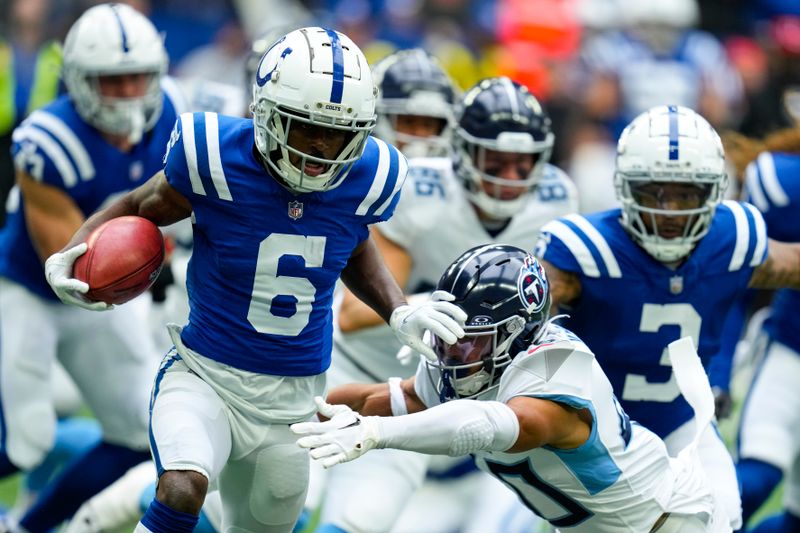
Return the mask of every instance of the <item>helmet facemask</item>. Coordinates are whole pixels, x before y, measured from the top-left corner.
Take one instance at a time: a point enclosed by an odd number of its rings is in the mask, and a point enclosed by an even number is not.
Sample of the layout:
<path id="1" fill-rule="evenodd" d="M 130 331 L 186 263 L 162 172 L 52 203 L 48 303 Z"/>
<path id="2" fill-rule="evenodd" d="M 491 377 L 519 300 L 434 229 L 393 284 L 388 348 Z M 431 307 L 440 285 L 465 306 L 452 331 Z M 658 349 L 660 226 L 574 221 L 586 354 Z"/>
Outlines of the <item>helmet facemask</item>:
<path id="1" fill-rule="evenodd" d="M 623 225 L 640 246 L 650 255 L 660 262 L 669 263 L 678 261 L 689 255 L 696 245 L 708 232 L 716 207 L 720 202 L 727 183 L 727 176 L 687 174 L 681 175 L 671 172 L 669 176 L 639 175 L 617 172 L 617 184 L 621 189 L 618 194 L 622 202 Z M 674 219 L 685 218 L 683 222 Z M 659 228 L 659 218 L 663 222 Z"/>
<path id="2" fill-rule="evenodd" d="M 289 188 L 297 192 L 316 192 L 330 190 L 340 185 L 354 163 L 361 157 L 369 135 L 375 124 L 375 119 L 357 119 L 336 120 L 328 116 L 302 113 L 278 105 L 262 97 L 253 105 L 254 123 L 256 130 L 256 145 L 265 162 L 277 177 L 281 178 Z M 290 135 L 297 129 L 305 129 L 319 133 L 318 127 L 333 131 L 326 135 L 335 137 L 343 136 L 342 145 L 337 154 L 328 159 L 318 151 L 304 152 L 290 145 Z M 317 165 L 321 166 L 320 172 L 314 176 L 309 170 Z M 291 163 L 293 158 L 297 159 L 296 163 Z"/>
<path id="3" fill-rule="evenodd" d="M 473 398 L 495 389 L 499 384 L 500 377 L 505 369 L 513 361 L 512 347 L 515 341 L 524 331 L 525 321 L 520 315 L 514 315 L 498 323 L 475 326 L 466 326 L 464 336 L 451 345 L 444 342 L 437 336 L 433 335 L 433 346 L 438 358 L 438 363 L 428 362 L 429 366 L 434 367 L 439 371 L 440 377 L 439 390 L 446 399 L 465 398 Z"/>
<path id="4" fill-rule="evenodd" d="M 454 118 L 452 110 L 452 105 L 447 102 L 441 94 L 431 91 L 416 91 L 408 99 L 381 99 L 377 105 L 378 121 L 375 132 L 378 137 L 397 146 L 408 158 L 419 157 L 444 157 L 450 155 L 450 145 Z M 400 123 L 400 116 L 415 117 L 420 117 L 436 121 L 438 124 L 435 132 L 426 136 L 406 132 Z"/>
<path id="5" fill-rule="evenodd" d="M 494 140 L 479 139 L 470 135 L 462 129 L 457 130 L 459 155 L 458 171 L 465 183 L 471 202 L 492 219 L 507 220 L 517 214 L 524 204 L 528 195 L 536 188 L 552 150 L 553 140 L 552 133 L 544 142 L 536 142 L 529 135 L 522 133 L 503 132 Z M 533 163 L 527 173 L 520 171 L 520 179 L 509 179 L 487 172 L 487 150 L 513 154 L 531 154 Z M 520 149 L 527 145 L 527 149 Z M 518 141 L 512 138 L 519 137 Z"/>
<path id="6" fill-rule="evenodd" d="M 141 73 L 127 72 L 123 75 L 142 74 L 149 78 L 146 82 L 146 90 L 142 96 L 125 98 L 126 97 L 105 96 L 101 88 L 101 77 L 116 76 L 112 73 L 94 73 L 65 68 L 65 82 L 81 116 L 99 130 L 109 135 L 126 136 L 131 144 L 138 144 L 144 133 L 152 128 L 160 116 L 163 104 L 163 98 L 160 88 L 160 72 L 145 72 Z"/>

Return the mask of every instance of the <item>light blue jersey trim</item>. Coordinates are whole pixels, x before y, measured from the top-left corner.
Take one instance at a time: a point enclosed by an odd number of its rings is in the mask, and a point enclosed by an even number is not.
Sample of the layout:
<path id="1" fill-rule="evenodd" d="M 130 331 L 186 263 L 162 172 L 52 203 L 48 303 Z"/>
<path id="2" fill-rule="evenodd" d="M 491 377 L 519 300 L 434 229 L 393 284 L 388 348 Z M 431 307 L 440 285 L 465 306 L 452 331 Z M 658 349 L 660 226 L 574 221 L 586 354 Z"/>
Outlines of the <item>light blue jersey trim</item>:
<path id="1" fill-rule="evenodd" d="M 566 395 L 535 395 L 536 398 L 540 398 L 565 404 L 578 409 L 588 409 L 591 413 L 593 420 L 590 436 L 584 444 L 577 448 L 568 450 L 545 446 L 544 448 L 556 454 L 570 471 L 578 478 L 590 495 L 594 495 L 611 486 L 621 477 L 621 471 L 611 457 L 608 451 L 599 438 L 597 427 L 597 417 L 593 404 L 589 401 L 578 397 Z"/>

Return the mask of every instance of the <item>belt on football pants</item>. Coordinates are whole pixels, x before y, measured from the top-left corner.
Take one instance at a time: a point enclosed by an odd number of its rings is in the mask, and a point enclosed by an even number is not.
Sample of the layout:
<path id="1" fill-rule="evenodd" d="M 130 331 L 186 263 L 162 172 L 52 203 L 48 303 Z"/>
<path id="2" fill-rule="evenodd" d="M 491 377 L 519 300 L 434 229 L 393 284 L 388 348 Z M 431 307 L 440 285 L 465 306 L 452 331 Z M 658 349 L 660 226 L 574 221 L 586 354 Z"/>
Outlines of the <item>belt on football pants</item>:
<path id="1" fill-rule="evenodd" d="M 654 524 L 652 528 L 650 529 L 650 533 L 654 533 L 657 532 L 670 516 L 670 513 L 663 513 L 657 520 Z"/>

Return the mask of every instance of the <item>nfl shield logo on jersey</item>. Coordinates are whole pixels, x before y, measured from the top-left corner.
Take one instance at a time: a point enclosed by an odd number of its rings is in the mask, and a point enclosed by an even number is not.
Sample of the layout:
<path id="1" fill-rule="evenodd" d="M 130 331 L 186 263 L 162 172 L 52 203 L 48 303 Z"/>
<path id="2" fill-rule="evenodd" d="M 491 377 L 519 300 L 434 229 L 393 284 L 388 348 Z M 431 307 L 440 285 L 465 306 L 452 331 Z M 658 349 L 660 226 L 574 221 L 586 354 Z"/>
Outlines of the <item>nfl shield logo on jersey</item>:
<path id="1" fill-rule="evenodd" d="M 670 278 L 670 292 L 676 295 L 682 293 L 683 289 L 683 277 L 677 275 Z"/>
<path id="2" fill-rule="evenodd" d="M 303 203 L 298 201 L 293 201 L 288 203 L 288 216 L 294 220 L 300 219 L 303 215 Z"/>

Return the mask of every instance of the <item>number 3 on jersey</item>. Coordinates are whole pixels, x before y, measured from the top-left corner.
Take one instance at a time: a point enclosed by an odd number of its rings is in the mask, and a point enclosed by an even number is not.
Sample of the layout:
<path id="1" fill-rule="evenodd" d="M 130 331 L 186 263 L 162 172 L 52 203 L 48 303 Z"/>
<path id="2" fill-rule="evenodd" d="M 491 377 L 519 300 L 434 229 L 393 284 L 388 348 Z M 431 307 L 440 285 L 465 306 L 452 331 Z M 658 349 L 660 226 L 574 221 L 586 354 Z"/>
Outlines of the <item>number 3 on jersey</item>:
<path id="1" fill-rule="evenodd" d="M 692 305 L 687 303 L 658 305 L 646 303 L 643 306 L 639 332 L 657 332 L 662 326 L 673 325 L 679 326 L 680 332 L 677 338 L 690 336 L 697 346 L 699 341 L 702 319 Z M 636 374 L 627 374 L 625 380 L 622 397 L 625 401 L 644 401 L 671 402 L 679 396 L 680 391 L 673 373 L 667 382 L 659 383 L 648 382 L 647 376 Z M 667 348 L 665 345 L 659 363 L 664 366 L 671 366 Z"/>
<path id="2" fill-rule="evenodd" d="M 253 289 L 247 318 L 251 325 L 260 333 L 289 336 L 298 336 L 309 322 L 317 290 L 308 278 L 278 274 L 278 266 L 280 258 L 287 255 L 299 256 L 304 260 L 306 268 L 317 268 L 322 266 L 325 252 L 326 237 L 316 236 L 307 236 L 275 233 L 270 235 L 260 243 Z M 277 316 L 271 310 L 273 301 L 277 296 L 287 296 L 295 299 L 296 312 L 290 316 Z"/>

